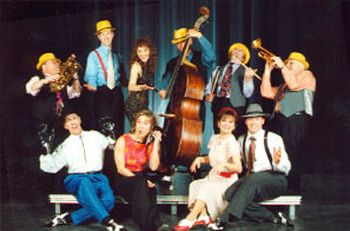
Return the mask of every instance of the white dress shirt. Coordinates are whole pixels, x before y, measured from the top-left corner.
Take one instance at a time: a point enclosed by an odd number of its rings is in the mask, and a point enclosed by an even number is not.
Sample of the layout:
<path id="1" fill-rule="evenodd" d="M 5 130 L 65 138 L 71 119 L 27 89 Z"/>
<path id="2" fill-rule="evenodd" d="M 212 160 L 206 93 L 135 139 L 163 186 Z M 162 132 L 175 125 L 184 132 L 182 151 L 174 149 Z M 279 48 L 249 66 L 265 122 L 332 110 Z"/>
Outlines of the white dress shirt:
<path id="1" fill-rule="evenodd" d="M 52 154 L 44 155 L 40 155 L 40 169 L 46 172 L 51 173 L 55 173 L 65 166 L 68 168 L 68 173 L 82 173 L 100 171 L 102 170 L 104 158 L 104 151 L 108 145 L 113 144 L 114 140 L 106 137 L 100 133 L 96 131 L 84 131 L 79 135 L 71 135 L 62 143 L 58 146 Z"/>
<path id="2" fill-rule="evenodd" d="M 287 176 L 291 168 L 291 164 L 289 160 L 288 155 L 286 152 L 282 137 L 272 132 L 268 132 L 267 139 L 268 147 L 270 151 L 273 166 L 273 170 L 275 171 L 284 172 Z M 263 171 L 272 170 L 271 165 L 265 150 L 264 141 L 264 137 L 265 131 L 266 130 L 262 129 L 253 135 L 248 132 L 245 145 L 245 159 L 247 159 L 250 145 L 250 137 L 254 136 L 256 140 L 255 143 L 256 146 L 255 151 L 255 160 L 253 164 L 252 172 L 259 172 Z M 273 157 L 274 149 L 278 150 L 278 148 L 281 148 L 281 160 L 277 165 L 273 161 Z M 241 153 L 243 153 L 243 148 L 244 135 L 239 137 L 239 142 L 242 150 Z"/>

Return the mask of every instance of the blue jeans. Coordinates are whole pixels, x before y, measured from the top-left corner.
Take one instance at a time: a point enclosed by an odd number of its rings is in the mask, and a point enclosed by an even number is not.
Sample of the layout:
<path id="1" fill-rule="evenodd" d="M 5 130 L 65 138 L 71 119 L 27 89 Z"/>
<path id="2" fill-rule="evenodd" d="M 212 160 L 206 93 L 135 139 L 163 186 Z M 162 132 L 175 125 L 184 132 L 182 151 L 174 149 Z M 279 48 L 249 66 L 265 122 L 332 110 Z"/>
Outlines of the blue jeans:
<path id="1" fill-rule="evenodd" d="M 66 177 L 64 181 L 64 184 L 67 191 L 75 195 L 82 208 L 79 209 L 71 213 L 71 217 L 74 224 L 77 225 L 95 219 L 100 222 L 101 222 L 109 215 L 109 211 L 111 211 L 115 204 L 115 199 L 114 194 L 110 186 L 107 178 L 104 174 L 100 173 L 94 173 L 90 174 L 71 174 Z"/>

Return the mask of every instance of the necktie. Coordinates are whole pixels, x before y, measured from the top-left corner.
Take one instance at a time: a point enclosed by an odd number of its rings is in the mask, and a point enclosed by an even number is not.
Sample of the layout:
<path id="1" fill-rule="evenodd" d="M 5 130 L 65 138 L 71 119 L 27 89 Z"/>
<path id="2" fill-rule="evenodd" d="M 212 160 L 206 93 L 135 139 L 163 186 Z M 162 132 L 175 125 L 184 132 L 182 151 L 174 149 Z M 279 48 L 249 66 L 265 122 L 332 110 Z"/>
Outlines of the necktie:
<path id="1" fill-rule="evenodd" d="M 247 170 L 247 175 L 250 175 L 253 168 L 253 164 L 255 160 L 255 153 L 256 143 L 255 145 L 256 138 L 252 136 L 252 137 L 248 138 L 250 139 L 250 145 L 248 153 L 248 157 L 247 160 L 248 158 L 247 165 L 248 169 Z"/>
<path id="2" fill-rule="evenodd" d="M 226 69 L 223 79 L 221 83 L 221 87 L 219 95 L 221 97 L 228 97 L 230 94 L 231 84 L 232 66 L 230 63 Z"/>
<path id="3" fill-rule="evenodd" d="M 108 57 L 108 61 L 107 78 L 107 86 L 109 89 L 113 89 L 115 86 L 114 70 L 113 63 L 112 52 L 110 49 Z"/>
<path id="4" fill-rule="evenodd" d="M 61 92 L 56 92 L 56 116 L 60 117 L 62 114 L 63 108 L 64 106 L 61 94 Z"/>

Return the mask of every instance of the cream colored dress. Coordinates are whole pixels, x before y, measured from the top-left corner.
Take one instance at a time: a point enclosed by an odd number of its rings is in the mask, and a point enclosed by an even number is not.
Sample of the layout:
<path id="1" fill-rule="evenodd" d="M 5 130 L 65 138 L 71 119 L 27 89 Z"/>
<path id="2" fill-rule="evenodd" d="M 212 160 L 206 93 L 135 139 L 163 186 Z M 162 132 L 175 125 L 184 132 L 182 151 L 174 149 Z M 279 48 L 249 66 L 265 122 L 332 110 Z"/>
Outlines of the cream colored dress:
<path id="1" fill-rule="evenodd" d="M 189 192 L 189 207 L 193 206 L 196 199 L 200 199 L 206 203 L 209 214 L 213 220 L 221 214 L 228 204 L 224 199 L 224 193 L 227 188 L 231 185 L 238 179 L 238 175 L 234 174 L 227 178 L 217 174 L 210 171 L 208 175 L 205 178 L 193 181 L 190 185 Z M 210 140 L 208 145 L 209 151 L 209 155 L 210 164 L 212 167 L 219 163 L 226 162 L 234 155 L 240 155 L 240 150 L 239 145 L 237 141 L 233 135 L 227 137 L 223 140 L 220 139 L 218 134 L 212 136 Z"/>

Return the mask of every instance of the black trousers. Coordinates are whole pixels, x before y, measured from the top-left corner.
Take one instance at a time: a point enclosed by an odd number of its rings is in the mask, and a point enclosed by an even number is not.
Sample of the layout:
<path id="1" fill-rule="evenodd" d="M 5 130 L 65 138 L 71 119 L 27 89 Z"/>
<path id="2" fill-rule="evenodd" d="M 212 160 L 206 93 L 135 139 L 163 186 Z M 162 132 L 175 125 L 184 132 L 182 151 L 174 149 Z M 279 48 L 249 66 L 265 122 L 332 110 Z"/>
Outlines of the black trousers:
<path id="1" fill-rule="evenodd" d="M 261 172 L 257 173 L 253 173 L 252 175 L 241 178 L 226 190 L 225 194 L 225 198 L 229 203 L 221 216 L 223 221 L 228 221 L 229 215 L 234 217 L 240 219 L 244 216 L 256 222 L 263 222 L 268 221 L 272 222 L 275 217 L 273 213 L 266 208 L 258 204 L 258 202 L 265 200 L 274 198 L 279 196 L 287 191 L 287 180 L 285 176 L 280 174 L 269 172 Z"/>
<path id="2" fill-rule="evenodd" d="M 287 152 L 292 165 L 292 167 L 288 177 L 289 186 L 291 190 L 296 192 L 300 190 L 300 177 L 303 168 L 302 165 L 306 158 L 303 145 L 308 132 L 311 116 L 308 115 L 302 112 L 302 113 L 291 116 L 287 118 L 281 114 L 277 113 L 275 119 L 273 122 L 273 131 L 282 136 L 285 146 Z"/>
<path id="3" fill-rule="evenodd" d="M 123 95 L 120 87 L 116 87 L 112 90 L 105 86 L 101 86 L 103 87 L 98 87 L 96 92 L 94 93 L 93 102 L 95 118 L 95 122 L 98 123 L 99 120 L 104 117 L 109 117 L 115 124 L 115 137 L 119 137 L 123 133 L 124 125 L 124 104 Z"/>
<path id="4" fill-rule="evenodd" d="M 157 206 L 156 197 L 157 195 L 156 188 L 149 188 L 147 184 L 147 178 L 142 173 L 137 175 L 134 177 L 125 177 L 118 174 L 116 175 L 113 187 L 116 194 L 121 196 L 127 200 L 130 204 L 131 208 L 131 212 L 133 220 L 140 226 L 143 231 L 151 231 L 156 230 L 159 225 L 161 224 L 159 211 Z"/>

